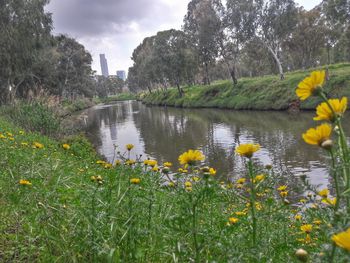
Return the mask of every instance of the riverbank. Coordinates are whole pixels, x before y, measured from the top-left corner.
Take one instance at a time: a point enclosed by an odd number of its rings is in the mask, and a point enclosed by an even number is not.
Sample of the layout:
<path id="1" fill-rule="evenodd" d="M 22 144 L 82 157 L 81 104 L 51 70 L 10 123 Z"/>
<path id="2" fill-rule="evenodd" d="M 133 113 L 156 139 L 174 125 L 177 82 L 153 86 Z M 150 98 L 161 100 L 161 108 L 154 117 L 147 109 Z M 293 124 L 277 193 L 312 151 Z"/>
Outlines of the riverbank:
<path id="1" fill-rule="evenodd" d="M 183 107 L 188 108 L 222 108 L 240 110 L 283 110 L 299 108 L 299 102 L 295 93 L 295 89 L 299 82 L 309 74 L 309 72 L 303 71 L 299 71 L 287 73 L 284 80 L 281 81 L 278 76 L 267 76 L 255 78 L 244 78 L 240 79 L 237 85 L 233 86 L 232 81 L 218 81 L 208 86 L 204 86 L 198 85 L 184 88 L 184 94 L 181 98 L 176 88 L 171 88 L 166 91 L 155 91 L 151 94 L 147 92 L 140 95 L 140 100 L 147 105 L 153 105 Z M 350 64 L 337 64 L 329 66 L 329 80 L 325 89 L 330 96 L 345 96 L 350 97 Z M 305 110 L 314 109 L 321 100 L 314 98 L 300 103 L 300 109 Z"/>

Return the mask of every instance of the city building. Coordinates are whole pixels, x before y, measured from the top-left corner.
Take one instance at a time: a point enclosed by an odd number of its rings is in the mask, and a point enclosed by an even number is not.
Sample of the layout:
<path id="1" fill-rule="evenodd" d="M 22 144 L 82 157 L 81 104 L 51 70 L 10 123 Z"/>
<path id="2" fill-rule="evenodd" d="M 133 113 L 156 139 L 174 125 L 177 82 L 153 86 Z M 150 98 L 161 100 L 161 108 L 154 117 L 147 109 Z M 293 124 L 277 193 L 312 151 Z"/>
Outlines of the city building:
<path id="1" fill-rule="evenodd" d="M 109 75 L 107 60 L 105 57 L 105 54 L 100 54 L 100 62 L 102 75 L 105 77 L 108 77 Z"/>
<path id="2" fill-rule="evenodd" d="M 124 81 L 126 80 L 126 72 L 123 70 L 118 70 L 116 73 L 117 77 L 118 77 Z"/>

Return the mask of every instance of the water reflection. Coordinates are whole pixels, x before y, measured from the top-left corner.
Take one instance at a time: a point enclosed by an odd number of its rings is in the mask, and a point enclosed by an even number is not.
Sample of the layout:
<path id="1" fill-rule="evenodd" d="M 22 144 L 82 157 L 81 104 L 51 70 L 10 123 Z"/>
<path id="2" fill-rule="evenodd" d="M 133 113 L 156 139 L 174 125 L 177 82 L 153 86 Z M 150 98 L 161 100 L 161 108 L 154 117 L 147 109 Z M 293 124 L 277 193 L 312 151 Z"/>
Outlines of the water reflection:
<path id="1" fill-rule="evenodd" d="M 326 166 L 327 158 L 320 149 L 306 145 L 300 136 L 309 127 L 316 126 L 312 119 L 313 113 L 303 113 L 296 116 L 281 112 L 252 112 L 209 109 L 186 109 L 151 107 L 147 107 L 138 102 L 128 101 L 112 105 L 98 106 L 88 110 L 88 129 L 89 136 L 97 147 L 98 151 L 111 161 L 114 155 L 114 145 L 118 145 L 123 151 L 125 144 L 130 143 L 135 145 L 135 153 L 154 158 L 161 162 L 168 161 L 176 163 L 179 154 L 191 148 L 203 150 L 210 165 L 217 169 L 222 178 L 235 178 L 244 170 L 244 164 L 240 158 L 234 154 L 234 149 L 238 144 L 248 142 L 255 142 L 262 145 L 262 149 L 256 155 L 257 160 L 262 164 L 273 164 L 283 175 L 288 176 L 287 171 L 295 175 L 307 174 L 312 184 L 326 186 L 328 182 Z M 344 129 L 348 130 L 349 126 L 347 122 Z"/>

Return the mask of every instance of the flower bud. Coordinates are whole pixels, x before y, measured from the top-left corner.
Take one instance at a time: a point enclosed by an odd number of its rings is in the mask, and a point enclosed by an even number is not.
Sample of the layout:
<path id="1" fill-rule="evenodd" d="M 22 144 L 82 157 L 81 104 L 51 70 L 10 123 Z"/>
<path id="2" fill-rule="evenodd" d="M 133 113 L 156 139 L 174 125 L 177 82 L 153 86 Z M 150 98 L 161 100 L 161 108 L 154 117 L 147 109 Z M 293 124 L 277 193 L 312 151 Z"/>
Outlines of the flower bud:
<path id="1" fill-rule="evenodd" d="M 296 256 L 299 260 L 299 261 L 303 262 L 307 262 L 308 258 L 308 254 L 307 251 L 306 251 L 303 249 L 298 249 L 295 254 Z"/>
<path id="2" fill-rule="evenodd" d="M 329 139 L 327 140 L 323 142 L 322 141 L 321 147 L 327 150 L 330 150 L 331 149 L 333 145 L 333 141 Z"/>
<path id="3" fill-rule="evenodd" d="M 168 174 L 170 170 L 170 168 L 168 167 L 164 167 L 162 170 L 162 171 L 164 174 Z"/>
<path id="4" fill-rule="evenodd" d="M 210 168 L 211 167 L 205 166 L 201 168 L 202 172 L 206 173 L 209 172 Z"/>

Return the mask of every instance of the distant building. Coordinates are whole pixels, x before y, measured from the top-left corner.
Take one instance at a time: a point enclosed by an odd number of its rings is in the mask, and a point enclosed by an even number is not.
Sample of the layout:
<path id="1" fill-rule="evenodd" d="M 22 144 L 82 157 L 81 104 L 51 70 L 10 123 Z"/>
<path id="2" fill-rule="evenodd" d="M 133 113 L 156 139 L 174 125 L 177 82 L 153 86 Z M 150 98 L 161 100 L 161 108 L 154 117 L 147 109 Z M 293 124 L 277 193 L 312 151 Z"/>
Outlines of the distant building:
<path id="1" fill-rule="evenodd" d="M 126 80 L 126 72 L 123 70 L 118 70 L 116 73 L 117 77 L 118 77 L 124 81 Z"/>
<path id="2" fill-rule="evenodd" d="M 108 77 L 109 75 L 107 60 L 105 57 L 105 54 L 100 54 L 100 62 L 102 75 L 105 77 Z"/>

